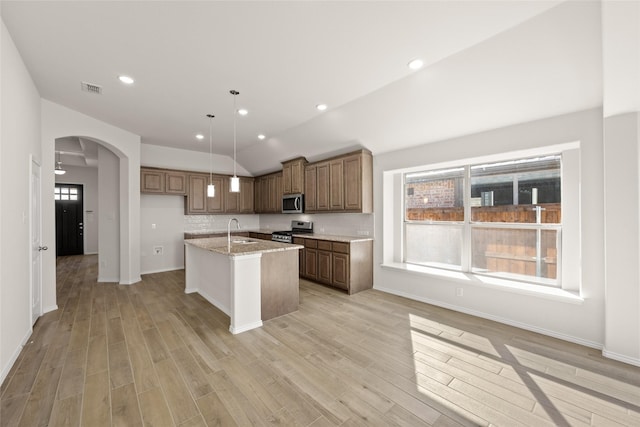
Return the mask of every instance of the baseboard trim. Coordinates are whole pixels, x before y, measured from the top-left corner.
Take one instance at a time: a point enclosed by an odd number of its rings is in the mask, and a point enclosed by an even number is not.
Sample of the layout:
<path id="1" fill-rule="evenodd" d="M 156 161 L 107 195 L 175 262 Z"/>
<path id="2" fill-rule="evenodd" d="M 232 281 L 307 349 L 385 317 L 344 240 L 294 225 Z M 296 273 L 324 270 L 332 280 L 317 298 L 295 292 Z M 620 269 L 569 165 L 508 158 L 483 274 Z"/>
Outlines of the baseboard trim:
<path id="1" fill-rule="evenodd" d="M 44 308 L 43 309 L 43 314 L 45 314 L 54 311 L 58 309 L 58 306 L 56 305 L 52 306 L 51 306 Z"/>
<path id="2" fill-rule="evenodd" d="M 607 358 L 621 362 L 640 367 L 640 359 L 631 357 L 613 352 L 603 349 L 602 352 L 603 356 Z"/>
<path id="3" fill-rule="evenodd" d="M 32 334 L 32 328 L 30 328 L 26 335 L 22 340 L 20 345 L 18 347 L 14 352 L 9 360 L 5 366 L 4 366 L 0 375 L 0 384 L 3 384 L 8 374 L 12 368 L 20 354 L 20 353 Z"/>
<path id="4" fill-rule="evenodd" d="M 97 282 L 100 283 L 119 283 L 119 279 L 117 278 L 112 278 L 98 277 Z"/>
<path id="5" fill-rule="evenodd" d="M 455 305 L 414 295 L 388 288 L 375 286 L 374 289 L 384 292 L 444 308 L 478 317 L 526 330 L 588 347 L 600 350 L 603 350 L 603 344 L 596 342 L 565 334 L 555 331 L 501 317 Z"/>
<path id="6" fill-rule="evenodd" d="M 164 272 L 180 270 L 184 269 L 184 266 L 181 266 L 177 267 L 170 267 L 161 269 L 145 271 L 141 272 L 141 275 L 149 274 L 160 273 Z"/>
<path id="7" fill-rule="evenodd" d="M 129 285 L 137 283 L 143 280 L 142 279 L 139 275 L 138 277 L 131 280 L 121 281 L 119 281 L 119 284 L 122 285 Z"/>

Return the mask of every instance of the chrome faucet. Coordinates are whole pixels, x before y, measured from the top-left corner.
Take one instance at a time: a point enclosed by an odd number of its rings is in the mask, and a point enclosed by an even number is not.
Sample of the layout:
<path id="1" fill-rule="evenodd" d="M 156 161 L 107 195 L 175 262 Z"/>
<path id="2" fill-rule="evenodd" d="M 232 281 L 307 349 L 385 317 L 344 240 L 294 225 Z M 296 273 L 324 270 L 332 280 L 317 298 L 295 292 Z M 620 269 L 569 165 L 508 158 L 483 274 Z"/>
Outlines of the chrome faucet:
<path id="1" fill-rule="evenodd" d="M 238 231 L 240 229 L 240 225 L 238 219 L 236 218 L 231 218 L 228 223 L 228 251 L 230 254 L 231 244 L 231 233 L 230 235 L 231 229 L 231 222 L 234 221 L 236 222 L 237 227 Z"/>

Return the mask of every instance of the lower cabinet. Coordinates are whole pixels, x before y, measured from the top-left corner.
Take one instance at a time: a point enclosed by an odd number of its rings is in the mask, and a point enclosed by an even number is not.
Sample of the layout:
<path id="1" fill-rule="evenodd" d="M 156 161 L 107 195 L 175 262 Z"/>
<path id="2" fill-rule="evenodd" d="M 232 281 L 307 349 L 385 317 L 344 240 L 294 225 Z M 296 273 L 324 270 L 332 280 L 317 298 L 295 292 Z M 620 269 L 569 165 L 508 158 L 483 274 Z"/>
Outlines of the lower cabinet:
<path id="1" fill-rule="evenodd" d="M 306 246 L 301 252 L 300 271 L 300 277 L 344 290 L 351 294 L 372 288 L 373 280 L 373 240 L 368 240 L 349 242 L 338 242 L 305 238 L 294 238 L 294 243 Z"/>

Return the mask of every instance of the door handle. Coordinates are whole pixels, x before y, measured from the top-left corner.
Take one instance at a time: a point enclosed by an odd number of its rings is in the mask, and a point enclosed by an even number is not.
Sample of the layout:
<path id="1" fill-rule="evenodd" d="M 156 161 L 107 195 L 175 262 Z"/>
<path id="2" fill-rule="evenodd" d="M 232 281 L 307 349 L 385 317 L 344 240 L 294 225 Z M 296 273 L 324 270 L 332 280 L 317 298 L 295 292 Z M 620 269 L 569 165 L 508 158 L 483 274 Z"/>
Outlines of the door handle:
<path id="1" fill-rule="evenodd" d="M 46 246 L 39 246 L 38 249 L 39 251 L 43 251 L 44 249 L 44 251 L 48 250 L 48 247 Z"/>

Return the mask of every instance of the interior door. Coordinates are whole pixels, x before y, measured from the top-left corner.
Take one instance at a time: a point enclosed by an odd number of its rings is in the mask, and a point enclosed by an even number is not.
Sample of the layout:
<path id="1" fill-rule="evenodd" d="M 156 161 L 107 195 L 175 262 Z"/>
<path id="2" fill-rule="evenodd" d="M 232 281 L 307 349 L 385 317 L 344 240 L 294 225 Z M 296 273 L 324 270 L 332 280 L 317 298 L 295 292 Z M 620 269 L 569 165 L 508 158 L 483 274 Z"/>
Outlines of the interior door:
<path id="1" fill-rule="evenodd" d="M 56 256 L 79 255 L 84 254 L 83 235 L 83 186 L 71 184 L 56 184 L 54 193 L 56 209 Z"/>
<path id="2" fill-rule="evenodd" d="M 41 245 L 41 190 L 40 165 L 32 159 L 31 170 L 30 200 L 31 258 L 31 284 L 32 308 L 31 312 L 32 316 L 32 326 L 42 313 L 41 295 L 42 281 L 42 266 L 41 251 L 48 248 Z"/>

